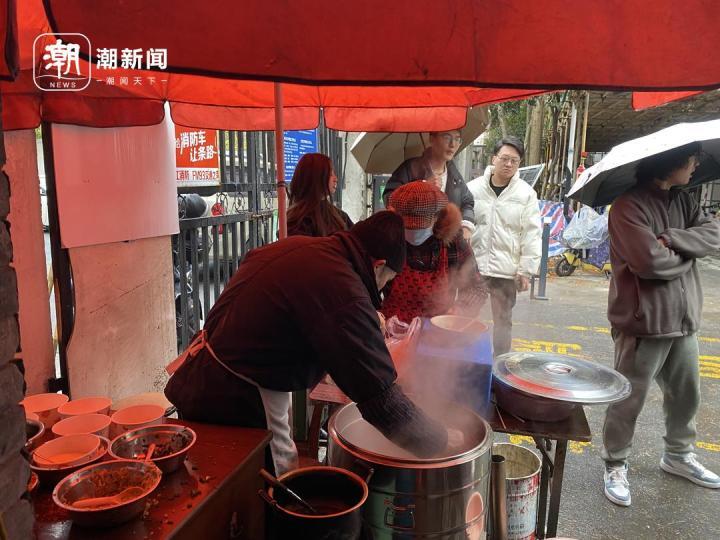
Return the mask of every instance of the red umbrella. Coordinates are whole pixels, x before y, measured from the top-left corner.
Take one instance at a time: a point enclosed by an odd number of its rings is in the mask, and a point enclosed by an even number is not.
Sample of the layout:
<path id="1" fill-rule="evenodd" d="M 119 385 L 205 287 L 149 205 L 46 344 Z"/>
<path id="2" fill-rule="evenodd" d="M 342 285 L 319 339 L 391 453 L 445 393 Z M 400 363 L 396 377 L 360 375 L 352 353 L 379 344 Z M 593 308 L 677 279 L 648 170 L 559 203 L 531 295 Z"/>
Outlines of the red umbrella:
<path id="1" fill-rule="evenodd" d="M 671 102 L 688 98 L 703 93 L 700 91 L 688 91 L 684 92 L 633 92 L 632 97 L 632 108 L 636 111 L 660 106 Z"/>
<path id="2" fill-rule="evenodd" d="M 170 71 L 222 77 L 321 84 L 448 85 L 541 88 L 578 88 L 668 90 L 710 89 L 720 85 L 720 42 L 717 26 L 720 10 L 716 2 L 705 0 L 630 2 L 615 0 L 579 3 L 574 0 L 455 0 L 447 3 L 434 0 L 366 0 L 362 1 L 312 0 L 279 3 L 262 0 L 188 0 L 181 3 L 141 0 L 95 0 L 90 10 L 86 0 L 45 0 L 53 30 L 60 32 L 83 32 L 94 47 L 138 48 L 167 47 Z"/>

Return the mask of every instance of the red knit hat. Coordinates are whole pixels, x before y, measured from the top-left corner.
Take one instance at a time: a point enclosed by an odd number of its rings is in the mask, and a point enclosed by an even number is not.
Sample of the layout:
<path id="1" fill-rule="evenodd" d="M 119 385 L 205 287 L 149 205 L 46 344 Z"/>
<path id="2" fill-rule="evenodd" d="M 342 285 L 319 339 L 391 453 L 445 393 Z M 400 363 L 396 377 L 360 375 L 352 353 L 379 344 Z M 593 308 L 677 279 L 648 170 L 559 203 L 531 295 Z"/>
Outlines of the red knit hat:
<path id="1" fill-rule="evenodd" d="M 435 184 L 423 181 L 412 181 L 394 190 L 390 196 L 388 203 L 389 207 L 398 213 L 403 219 L 406 229 L 423 229 L 432 227 L 434 219 L 440 211 L 448 205 L 448 198 Z"/>

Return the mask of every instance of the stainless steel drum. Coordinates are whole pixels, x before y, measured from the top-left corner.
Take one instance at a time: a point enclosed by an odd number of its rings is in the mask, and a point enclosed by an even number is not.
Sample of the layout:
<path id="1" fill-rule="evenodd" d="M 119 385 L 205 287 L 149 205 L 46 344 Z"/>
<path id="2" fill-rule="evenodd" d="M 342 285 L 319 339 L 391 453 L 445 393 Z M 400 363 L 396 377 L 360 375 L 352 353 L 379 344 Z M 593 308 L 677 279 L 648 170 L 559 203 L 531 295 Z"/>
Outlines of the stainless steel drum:
<path id="1" fill-rule="evenodd" d="M 490 452 L 492 445 L 492 429 L 482 418 L 470 410 L 455 404 L 442 404 L 440 421 L 447 427 L 461 431 L 465 437 L 461 445 L 449 447 L 443 455 L 427 459 L 418 458 L 396 446 L 362 418 L 355 404 L 349 404 L 335 413 L 329 423 L 328 457 L 330 465 L 352 470 L 375 469 L 368 483 L 370 493 L 364 508 L 364 520 L 376 540 L 391 539 L 477 540 L 485 538 L 485 520 L 489 490 Z"/>

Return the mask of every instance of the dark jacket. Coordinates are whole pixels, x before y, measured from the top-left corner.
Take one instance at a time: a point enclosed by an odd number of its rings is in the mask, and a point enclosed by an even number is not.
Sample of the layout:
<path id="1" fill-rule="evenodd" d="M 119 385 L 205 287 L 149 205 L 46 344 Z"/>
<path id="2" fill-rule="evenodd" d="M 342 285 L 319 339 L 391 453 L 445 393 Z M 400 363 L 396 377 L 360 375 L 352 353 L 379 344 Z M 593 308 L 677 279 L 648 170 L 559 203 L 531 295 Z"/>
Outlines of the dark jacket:
<path id="1" fill-rule="evenodd" d="M 437 452 L 445 446 L 446 431 L 425 416 L 395 385 L 396 373 L 381 331 L 376 310 L 381 305 L 370 258 L 351 232 L 342 232 L 326 238 L 293 237 L 251 251 L 238 269 L 209 313 L 205 326 L 210 344 L 219 358 L 237 372 L 251 379 L 263 388 L 279 391 L 294 391 L 314 387 L 327 372 L 343 392 L 356 402 L 364 418 L 397 443 L 422 455 Z M 235 400 L 257 402 L 244 397 L 247 393 L 234 377 L 227 374 L 204 350 L 194 358 L 188 359 L 169 381 L 165 394 L 182 412 L 188 409 L 200 415 L 204 406 L 217 395 L 223 396 L 227 406 L 233 406 Z M 258 422 L 256 407 L 252 407 L 251 418 L 237 422 L 248 426 Z M 232 387 L 244 396 L 234 397 Z"/>
<path id="2" fill-rule="evenodd" d="M 475 224 L 474 199 L 461 175 L 453 161 L 448 161 L 447 166 L 447 182 L 445 192 L 450 202 L 458 206 L 461 210 L 463 220 Z M 409 158 L 397 168 L 387 183 L 383 192 L 383 200 L 386 206 L 390 195 L 397 188 L 411 181 L 429 178 L 434 174 L 424 157 Z"/>
<path id="3" fill-rule="evenodd" d="M 696 259 L 706 256 L 720 249 L 720 221 L 704 215 L 692 195 L 684 191 L 659 189 L 655 184 L 634 188 L 617 199 L 609 214 L 610 253 L 612 272 L 609 294 L 608 317 L 612 327 L 628 335 L 643 337 L 677 337 L 696 333 L 700 325 L 703 297 Z M 662 236 L 670 246 L 666 248 L 657 241 Z"/>
<path id="4" fill-rule="evenodd" d="M 295 236 L 300 235 L 305 236 L 318 237 L 322 236 L 313 221 L 309 216 L 305 216 L 305 218 L 295 223 L 288 222 L 287 236 Z M 340 213 L 345 226 L 343 230 L 348 230 L 354 225 L 348 214 L 338 208 L 336 210 Z M 338 231 L 333 230 L 328 234 L 326 236 Z"/>

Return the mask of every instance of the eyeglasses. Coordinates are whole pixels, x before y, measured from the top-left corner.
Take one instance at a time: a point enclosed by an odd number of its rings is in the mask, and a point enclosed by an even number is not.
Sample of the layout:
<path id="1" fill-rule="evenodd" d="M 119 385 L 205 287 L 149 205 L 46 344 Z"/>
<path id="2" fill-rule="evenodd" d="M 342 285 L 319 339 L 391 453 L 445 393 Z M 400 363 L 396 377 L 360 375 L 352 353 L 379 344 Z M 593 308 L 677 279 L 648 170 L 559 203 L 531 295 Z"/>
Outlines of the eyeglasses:
<path id="1" fill-rule="evenodd" d="M 444 133 L 439 135 L 439 136 L 445 143 L 449 145 L 453 143 L 454 143 L 458 146 L 462 144 L 463 140 L 461 136 L 454 136 L 448 133 Z"/>
<path id="2" fill-rule="evenodd" d="M 514 166 L 520 165 L 519 164 L 521 160 L 518 158 L 506 156 L 497 156 L 497 159 L 503 163 L 504 164 L 508 164 Z"/>

